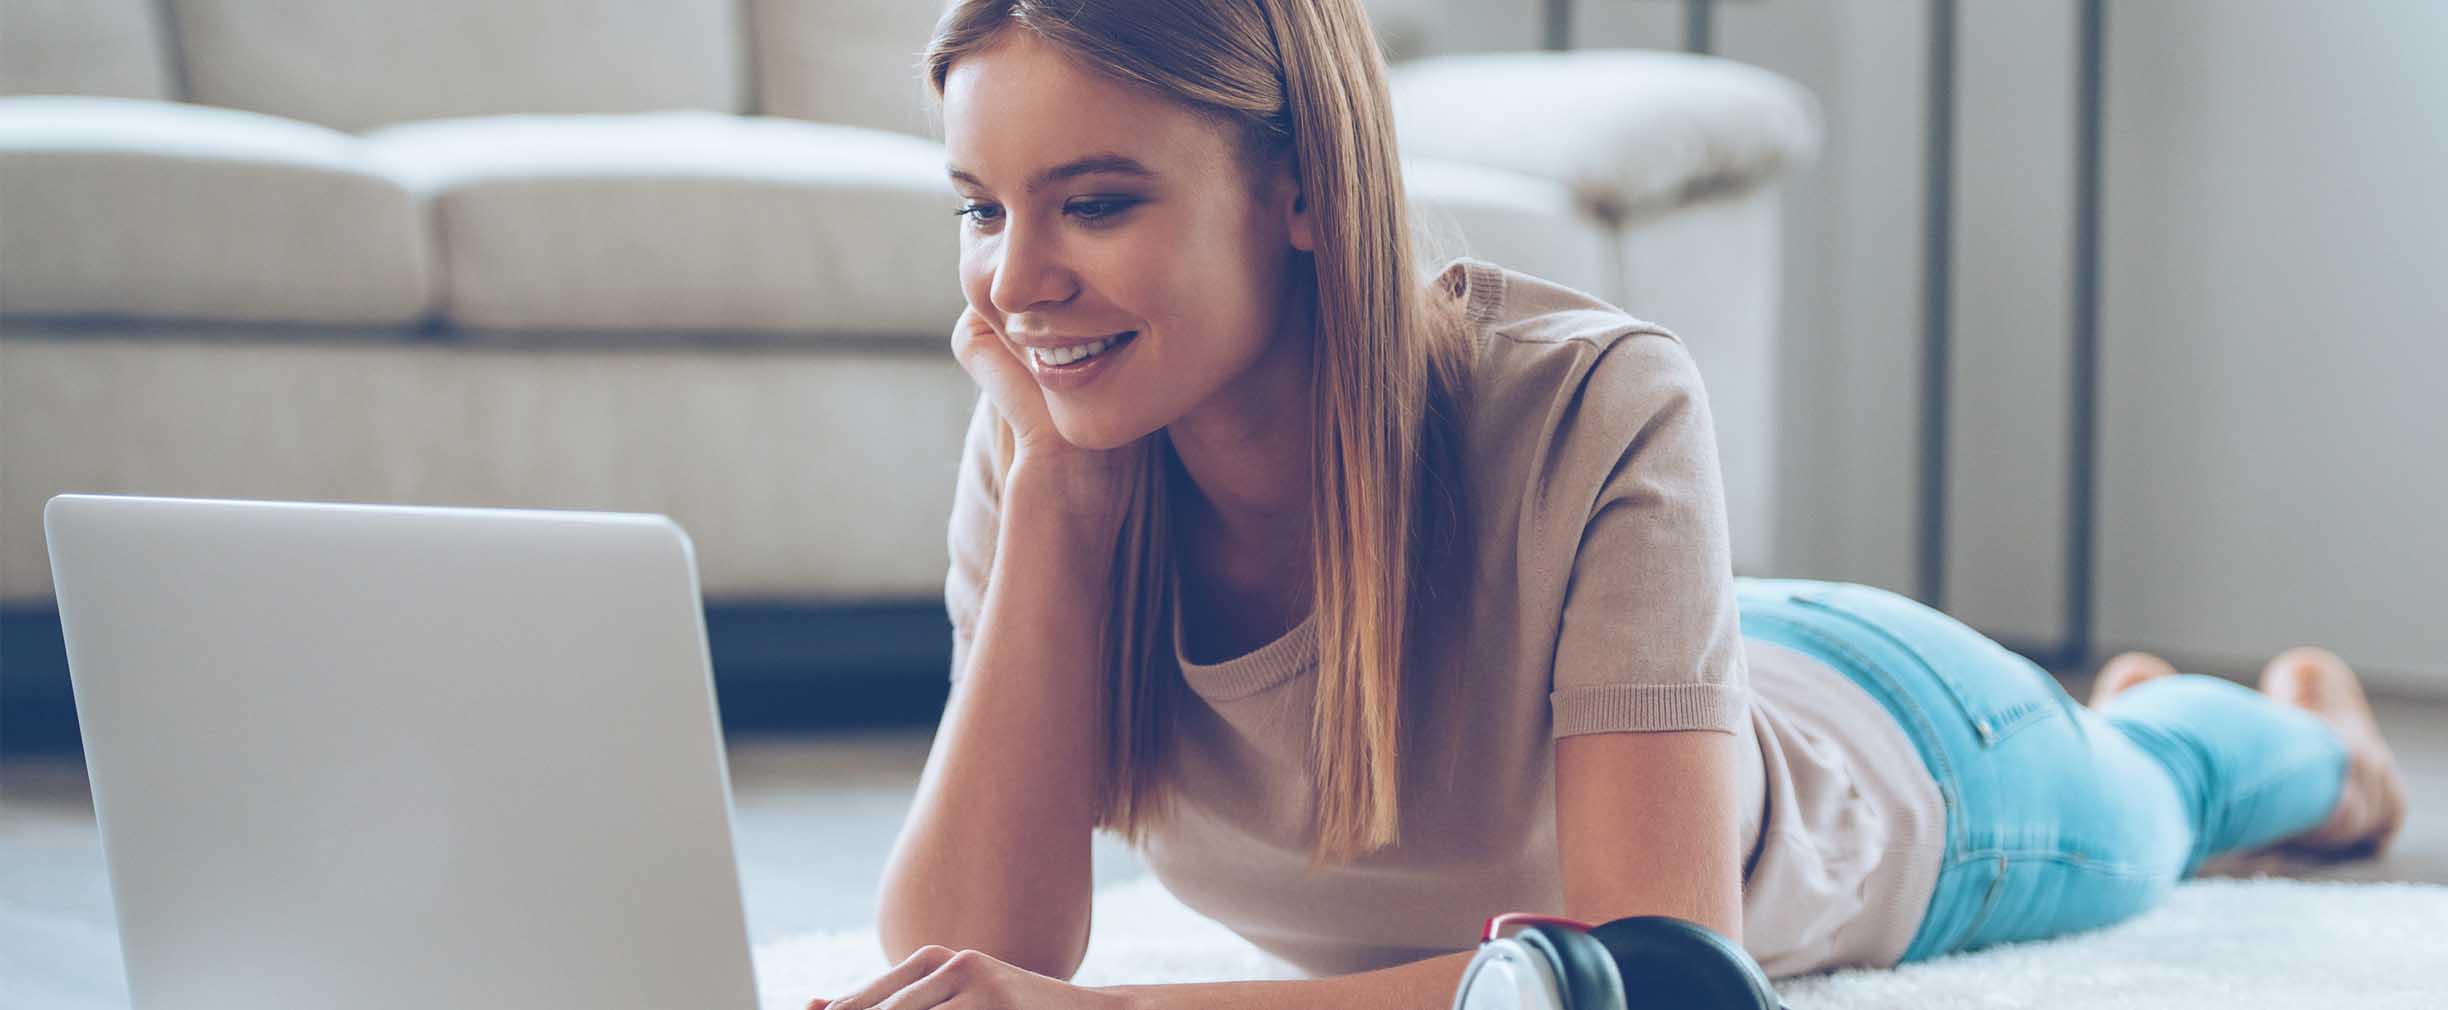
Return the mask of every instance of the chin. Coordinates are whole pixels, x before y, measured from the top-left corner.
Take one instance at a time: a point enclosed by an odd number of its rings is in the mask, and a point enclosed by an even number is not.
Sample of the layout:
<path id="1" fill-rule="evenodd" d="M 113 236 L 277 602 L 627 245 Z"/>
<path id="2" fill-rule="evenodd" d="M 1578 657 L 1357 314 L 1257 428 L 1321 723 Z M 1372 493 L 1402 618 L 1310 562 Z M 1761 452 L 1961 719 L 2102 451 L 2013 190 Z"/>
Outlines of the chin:
<path id="1" fill-rule="evenodd" d="M 1057 432 L 1069 444 L 1082 450 L 1111 450 L 1127 447 L 1148 433 L 1148 430 L 1135 429 L 1126 424 L 1099 417 L 1092 417 L 1056 410 L 1051 412 Z"/>

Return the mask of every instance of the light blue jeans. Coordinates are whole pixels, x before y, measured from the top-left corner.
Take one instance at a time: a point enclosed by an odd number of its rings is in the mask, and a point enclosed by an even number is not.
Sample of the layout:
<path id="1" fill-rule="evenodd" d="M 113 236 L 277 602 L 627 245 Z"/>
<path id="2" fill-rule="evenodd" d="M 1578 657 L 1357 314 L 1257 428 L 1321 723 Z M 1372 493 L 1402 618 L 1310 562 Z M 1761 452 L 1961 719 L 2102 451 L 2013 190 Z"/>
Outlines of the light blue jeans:
<path id="1" fill-rule="evenodd" d="M 1903 956 L 1904 961 L 2104 927 L 2147 910 L 2210 858 L 2234 850 L 2258 848 L 2319 825 L 2341 797 L 2348 758 L 2340 739 L 2317 717 L 2230 681 L 2195 673 L 2155 679 L 2125 690 L 2097 712 L 2077 702 L 2041 667 L 1944 614 L 1899 594 L 1866 585 L 1791 579 L 1736 578 L 1742 633 L 1818 657 L 1860 684 L 1898 719 L 1938 782 L 1947 820 L 1945 856 L 1926 918 Z"/>

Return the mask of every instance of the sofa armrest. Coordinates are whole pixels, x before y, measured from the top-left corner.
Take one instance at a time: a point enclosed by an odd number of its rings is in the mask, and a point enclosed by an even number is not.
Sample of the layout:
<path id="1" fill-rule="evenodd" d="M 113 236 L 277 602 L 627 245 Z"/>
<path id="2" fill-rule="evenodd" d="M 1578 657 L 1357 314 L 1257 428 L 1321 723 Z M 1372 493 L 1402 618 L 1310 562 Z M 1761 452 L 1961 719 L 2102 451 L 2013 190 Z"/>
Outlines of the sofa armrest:
<path id="1" fill-rule="evenodd" d="M 1565 185 L 1585 208 L 1613 222 L 1669 209 L 1707 191 L 1738 190 L 1771 180 L 1814 157 L 1820 140 L 1820 110 L 1816 99 L 1800 85 L 1768 70 L 1719 57 L 1650 50 L 1604 49 L 1444 55 L 1396 64 L 1389 72 L 1403 154 L 1477 164 L 1547 178 Z"/>

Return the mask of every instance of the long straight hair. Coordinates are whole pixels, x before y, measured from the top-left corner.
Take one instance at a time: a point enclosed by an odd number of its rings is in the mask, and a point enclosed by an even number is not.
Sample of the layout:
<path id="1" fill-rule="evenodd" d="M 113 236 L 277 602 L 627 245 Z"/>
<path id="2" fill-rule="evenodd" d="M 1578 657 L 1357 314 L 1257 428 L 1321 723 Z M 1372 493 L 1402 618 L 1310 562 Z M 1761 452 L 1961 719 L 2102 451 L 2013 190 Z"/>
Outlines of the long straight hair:
<path id="1" fill-rule="evenodd" d="M 1100 73 L 1180 103 L 1237 131 L 1245 176 L 1254 186 L 1276 159 L 1289 155 L 1315 222 L 1314 284 L 1296 285 L 1316 300 L 1311 441 L 1313 579 L 1319 664 L 1308 754 L 1316 812 L 1309 870 L 1398 843 L 1405 667 L 1418 661 L 1424 612 L 1465 537 L 1456 424 L 1472 346 L 1460 302 L 1425 275 L 1422 260 L 1434 238 L 1415 232 L 1401 176 L 1385 64 L 1359 0 L 964 0 L 943 15 L 921 61 L 938 104 L 951 65 L 1011 29 L 1030 30 Z M 1183 685 L 1171 651 L 1171 503 L 1179 464 L 1166 437 L 1140 440 L 1139 475 L 1117 540 L 1109 584 L 1115 604 L 1102 621 L 1104 761 L 1096 824 L 1137 844 L 1173 798 L 1159 774 Z M 997 466 L 1009 468 L 1013 432 L 997 419 Z"/>

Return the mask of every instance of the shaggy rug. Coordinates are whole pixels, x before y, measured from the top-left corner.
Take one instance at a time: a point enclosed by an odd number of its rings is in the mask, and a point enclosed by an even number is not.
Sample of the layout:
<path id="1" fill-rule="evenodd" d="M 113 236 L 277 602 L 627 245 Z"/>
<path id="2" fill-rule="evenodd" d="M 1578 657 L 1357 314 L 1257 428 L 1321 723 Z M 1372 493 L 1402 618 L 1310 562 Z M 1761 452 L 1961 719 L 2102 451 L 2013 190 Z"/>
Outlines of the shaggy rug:
<path id="1" fill-rule="evenodd" d="M 1777 990 L 1791 1010 L 1847 1010 L 1851 1008 L 2133 1008 L 2137 1010 L 2298 1010 L 2333 1007 L 2437 1010 L 2448 1005 L 2448 886 L 2206 878 L 2182 883 L 2165 903 L 2140 917 L 2093 932 L 1962 953 L 1887 970 L 1851 970 L 1779 980 Z M 1088 954 L 1074 982 L 1101 985 L 1299 977 L 1299 973 L 1179 903 L 1150 876 L 1098 892 Z M 754 950 L 763 1010 L 801 1010 L 810 997 L 845 995 L 889 969 L 872 928 L 779 937 Z"/>

